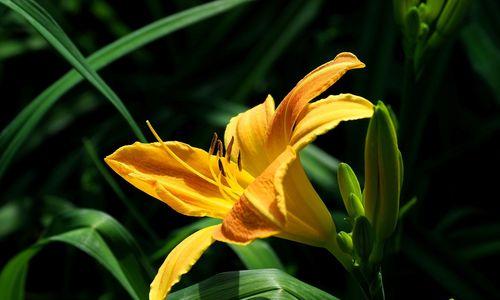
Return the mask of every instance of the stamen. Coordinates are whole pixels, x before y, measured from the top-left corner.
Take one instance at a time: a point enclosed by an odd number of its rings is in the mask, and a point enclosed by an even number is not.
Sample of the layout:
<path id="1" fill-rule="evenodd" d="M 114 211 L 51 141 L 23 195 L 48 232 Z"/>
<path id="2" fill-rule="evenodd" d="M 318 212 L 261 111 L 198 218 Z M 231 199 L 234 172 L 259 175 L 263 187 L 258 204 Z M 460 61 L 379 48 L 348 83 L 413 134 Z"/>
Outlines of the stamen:
<path id="1" fill-rule="evenodd" d="M 218 140 L 217 132 L 216 134 L 215 131 L 211 141 L 209 151 L 209 155 L 212 155 L 214 153 L 216 141 Z"/>
<path id="2" fill-rule="evenodd" d="M 222 184 L 221 180 L 222 172 L 219 172 L 218 177 L 215 173 L 212 162 L 213 156 L 209 156 L 209 169 L 213 178 L 217 182 L 217 186 L 222 196 L 227 200 L 231 200 L 229 201 L 234 202 L 236 200 L 238 200 L 239 196 L 235 195 L 233 190 Z"/>
<path id="3" fill-rule="evenodd" d="M 216 179 L 219 184 L 218 187 L 221 194 L 224 198 L 225 199 L 233 203 L 239 199 L 240 198 L 233 193 L 229 193 L 225 191 L 225 190 L 221 188 L 224 187 L 221 182 L 221 177 L 222 173 L 219 173 L 219 174 Z"/>
<path id="4" fill-rule="evenodd" d="M 241 173 L 242 169 L 241 154 L 241 153 L 242 152 L 238 151 L 237 161 L 238 169 Z"/>
<path id="5" fill-rule="evenodd" d="M 224 156 L 224 148 L 221 140 L 220 139 L 218 140 L 217 141 L 218 150 L 217 155 L 220 157 Z"/>
<path id="6" fill-rule="evenodd" d="M 219 158 L 218 161 L 218 166 L 220 171 L 224 177 L 226 177 L 226 173 L 222 164 L 222 162 Z"/>
<path id="7" fill-rule="evenodd" d="M 242 188 L 238 182 L 238 181 L 234 176 L 232 172 L 233 169 L 230 162 L 224 161 L 226 160 L 221 159 L 220 161 L 225 172 L 225 177 L 224 177 L 226 181 L 233 190 L 234 191 L 238 194 L 239 194 L 243 193 L 244 189 Z"/>
<path id="8" fill-rule="evenodd" d="M 228 163 L 230 160 L 232 149 L 232 148 L 234 141 L 234 136 L 232 136 L 230 141 L 228 145 L 227 144 L 226 153 L 226 159 Z"/>

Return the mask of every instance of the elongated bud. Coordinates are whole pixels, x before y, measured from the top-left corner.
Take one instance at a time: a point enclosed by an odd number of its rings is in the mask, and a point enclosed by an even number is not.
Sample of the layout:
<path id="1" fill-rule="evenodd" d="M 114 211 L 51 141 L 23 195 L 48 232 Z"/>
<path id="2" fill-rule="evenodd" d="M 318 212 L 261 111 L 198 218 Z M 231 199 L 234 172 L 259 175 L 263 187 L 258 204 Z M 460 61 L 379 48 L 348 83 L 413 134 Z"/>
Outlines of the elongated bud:
<path id="1" fill-rule="evenodd" d="M 440 15 L 436 25 L 436 30 L 443 35 L 448 35 L 454 32 L 462 20 L 464 16 L 468 10 L 470 0 L 448 0 L 445 5 Z"/>
<path id="2" fill-rule="evenodd" d="M 361 190 L 358 180 L 353 170 L 348 164 L 344 163 L 340 163 L 338 169 L 337 174 L 337 178 L 340 191 L 344 204 L 348 213 L 351 217 L 355 218 L 357 215 L 355 211 L 350 202 L 350 194 L 354 194 L 359 200 L 362 197 Z"/>
<path id="3" fill-rule="evenodd" d="M 429 49 L 436 49 L 454 33 L 460 24 L 465 15 L 468 11 L 470 0 L 448 0 L 442 9 L 441 13 L 437 19 L 436 28 L 434 32 L 430 36 L 427 43 L 426 48 Z"/>
<path id="4" fill-rule="evenodd" d="M 353 255 L 352 254 L 353 252 L 353 242 L 351 236 L 347 233 L 343 231 L 341 231 L 336 235 L 337 242 L 340 248 L 344 253 Z"/>
<path id="5" fill-rule="evenodd" d="M 426 23 L 430 24 L 435 21 L 435 20 L 439 15 L 442 9 L 445 2 L 445 0 L 427 0 L 427 2 L 425 5 L 425 9 L 422 13 L 423 19 L 424 19 Z"/>
<path id="6" fill-rule="evenodd" d="M 405 19 L 404 27 L 407 37 L 413 40 L 415 40 L 417 37 L 420 30 L 420 16 L 419 11 L 417 7 L 411 7 L 406 14 Z"/>
<path id="7" fill-rule="evenodd" d="M 419 1 L 417 0 L 393 0 L 394 12 L 395 19 L 397 24 L 402 25 L 407 12 L 412 6 L 416 6 L 417 5 Z"/>
<path id="8" fill-rule="evenodd" d="M 349 204 L 351 211 L 350 213 L 349 211 L 349 215 L 354 219 L 360 216 L 364 216 L 365 214 L 363 205 L 360 198 L 356 195 L 353 193 L 351 193 L 349 197 Z"/>
<path id="9" fill-rule="evenodd" d="M 352 236 L 354 251 L 357 257 L 363 262 L 367 262 L 373 247 L 374 240 L 372 227 L 369 221 L 366 217 L 363 216 L 356 218 L 353 230 Z"/>
<path id="10" fill-rule="evenodd" d="M 365 214 L 372 225 L 377 239 L 383 240 L 389 237 L 394 230 L 397 220 L 399 208 L 399 198 L 402 181 L 402 161 L 398 147 L 395 129 L 388 111 L 385 105 L 380 100 L 375 108 L 375 111 L 370 121 L 365 143 L 365 168 L 364 203 Z"/>

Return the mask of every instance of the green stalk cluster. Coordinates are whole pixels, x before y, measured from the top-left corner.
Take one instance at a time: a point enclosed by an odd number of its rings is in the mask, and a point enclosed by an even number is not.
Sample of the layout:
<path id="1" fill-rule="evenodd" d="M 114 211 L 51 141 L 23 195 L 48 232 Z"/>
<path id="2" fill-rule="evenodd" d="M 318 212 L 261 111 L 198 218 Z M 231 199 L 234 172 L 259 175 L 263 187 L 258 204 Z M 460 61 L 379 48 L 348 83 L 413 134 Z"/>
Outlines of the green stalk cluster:
<path id="1" fill-rule="evenodd" d="M 471 0 L 394 0 L 394 12 L 396 21 L 402 30 L 404 38 L 403 43 L 406 56 L 413 59 L 415 70 L 419 70 L 429 55 L 453 36 L 467 12 Z"/>
<path id="2" fill-rule="evenodd" d="M 341 249 L 352 257 L 352 270 L 353 274 L 363 286 L 367 287 L 366 294 L 373 294 L 369 286 L 380 286 L 377 280 L 381 280 L 380 267 L 385 243 L 395 230 L 399 212 L 399 201 L 403 178 L 403 163 L 401 154 L 399 150 L 394 122 L 389 111 L 380 100 L 374 109 L 374 113 L 368 127 L 365 143 L 365 179 L 363 192 L 353 170 L 348 164 L 340 163 L 338 171 L 338 182 L 342 198 L 348 214 L 348 219 L 352 225 L 352 233 L 340 232 L 337 236 L 337 241 Z"/>

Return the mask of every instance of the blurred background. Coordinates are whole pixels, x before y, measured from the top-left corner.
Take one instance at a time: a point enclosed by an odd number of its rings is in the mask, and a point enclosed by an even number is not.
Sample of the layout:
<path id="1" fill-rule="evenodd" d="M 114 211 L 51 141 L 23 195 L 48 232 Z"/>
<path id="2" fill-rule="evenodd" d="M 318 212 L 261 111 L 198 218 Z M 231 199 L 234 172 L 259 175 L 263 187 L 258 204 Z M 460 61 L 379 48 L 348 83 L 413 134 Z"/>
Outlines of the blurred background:
<path id="1" fill-rule="evenodd" d="M 164 140 L 179 140 L 207 150 L 213 131 L 222 134 L 230 117 L 262 101 L 270 93 L 278 103 L 306 73 L 343 51 L 353 52 L 367 65 L 366 69 L 351 71 L 323 95 L 351 92 L 375 102 L 381 100 L 390 105 L 399 121 L 399 137 L 405 164 L 405 182 L 401 202 L 405 210 L 384 262 L 384 282 L 388 299 L 430 298 L 437 299 L 494 299 L 500 294 L 497 274 L 500 249 L 500 220 L 497 212 L 499 199 L 494 192 L 498 183 L 498 141 L 500 130 L 500 100 L 499 3 L 494 0 L 471 1 L 460 23 L 418 67 L 410 68 L 405 50 L 405 37 L 391 1 L 274 0 L 245 2 L 194 20 L 188 18 L 130 52 L 107 56 L 98 73 L 122 101 L 148 140 L 154 141 L 144 122 L 150 120 Z M 50 87 L 72 68 L 69 62 L 29 24 L 23 16 L 0 3 L 0 129 L 0 267 L 51 231 L 64 231 L 49 224 L 62 213 L 78 208 L 99 210 L 113 217 L 129 231 L 155 270 L 175 244 L 193 229 L 189 226 L 195 219 L 182 216 L 127 184 L 103 165 L 103 158 L 119 147 L 137 141 L 138 137 L 117 110 L 95 86 L 75 74 L 55 88 Z M 85 57 L 150 23 L 209 2 L 195 0 L 147 1 L 126 3 L 114 0 L 43 0 L 38 2 L 50 14 Z M 46 243 L 30 261 L 26 284 L 26 299 L 123 299 L 129 296 L 108 271 L 92 257 L 66 243 Z M 341 123 L 336 129 L 321 137 L 301 155 L 310 178 L 342 229 L 345 215 L 336 183 L 336 167 L 340 161 L 349 163 L 361 179 L 363 175 L 363 146 L 368 120 Z M 327 251 L 277 239 L 268 239 L 286 272 L 301 280 L 341 298 L 356 299 L 361 297 L 354 282 Z M 230 247 L 219 243 L 210 249 L 175 289 L 185 287 L 223 271 L 240 270 L 246 267 Z M 408 67 L 416 73 L 408 79 Z M 146 39 L 149 30 L 138 34 Z"/>

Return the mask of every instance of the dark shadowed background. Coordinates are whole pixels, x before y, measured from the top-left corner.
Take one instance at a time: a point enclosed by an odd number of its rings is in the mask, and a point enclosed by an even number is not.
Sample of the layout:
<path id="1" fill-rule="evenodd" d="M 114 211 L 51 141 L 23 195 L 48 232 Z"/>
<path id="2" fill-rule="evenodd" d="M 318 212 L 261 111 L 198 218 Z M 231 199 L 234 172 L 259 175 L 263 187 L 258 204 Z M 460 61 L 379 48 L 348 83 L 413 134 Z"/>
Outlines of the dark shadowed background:
<path id="1" fill-rule="evenodd" d="M 278 101 L 309 71 L 343 51 L 353 52 L 368 66 L 364 69 L 351 71 L 323 95 L 352 92 L 373 101 L 382 100 L 400 117 L 404 72 L 404 57 L 401 32 L 395 22 L 391 1 L 350 1 L 292 0 L 249 2 L 164 36 L 105 67 L 98 72 L 123 102 L 149 141 L 154 141 L 144 122 L 150 120 L 164 140 L 179 140 L 207 150 L 213 132 L 223 133 L 225 124 L 231 116 L 262 102 L 269 93 Z M 498 275 L 500 244 L 500 220 L 498 216 L 498 151 L 500 101 L 499 4 L 493 0 L 473 1 L 461 26 L 433 55 L 410 91 L 415 99 L 399 136 L 405 164 L 405 177 L 402 205 L 416 197 L 416 203 L 403 218 L 383 263 L 387 299 L 429 298 L 436 299 L 491 299 L 499 296 Z M 112 186 L 102 172 L 102 158 L 121 146 L 135 142 L 137 138 L 125 120 L 97 89 L 84 80 L 46 109 L 36 106 L 32 112 L 41 114 L 27 130 L 19 126 L 8 135 L 2 132 L 0 148 L 0 266 L 4 266 L 12 257 L 38 240 L 54 216 L 75 207 L 100 210 L 112 216 L 130 231 L 156 270 L 166 252 L 154 255 L 178 230 L 196 220 L 180 215 L 162 203 L 147 196 L 111 173 Z M 72 68 L 23 17 L 0 4 L 0 128 L 6 128 L 43 91 Z M 46 0 L 37 2 L 47 10 L 86 57 L 123 36 L 154 21 L 207 2 L 191 0 L 187 1 Z M 47 246 L 32 259 L 27 277 L 26 299 L 123 299 L 129 296 L 107 271 L 91 257 L 67 244 L 55 243 Z M 316 147 L 305 151 L 303 160 L 317 190 L 340 224 L 344 214 L 336 182 L 335 169 L 338 161 L 348 162 L 361 178 L 363 174 L 363 144 L 368 120 L 344 123 L 315 142 Z M 288 273 L 301 280 L 341 298 L 354 299 L 360 296 L 354 282 L 327 251 L 283 240 L 268 239 Z M 246 268 L 226 244 L 215 244 L 174 289 L 187 286 L 221 272 Z M 9 156 L 4 156 L 16 138 L 20 141 Z"/>

